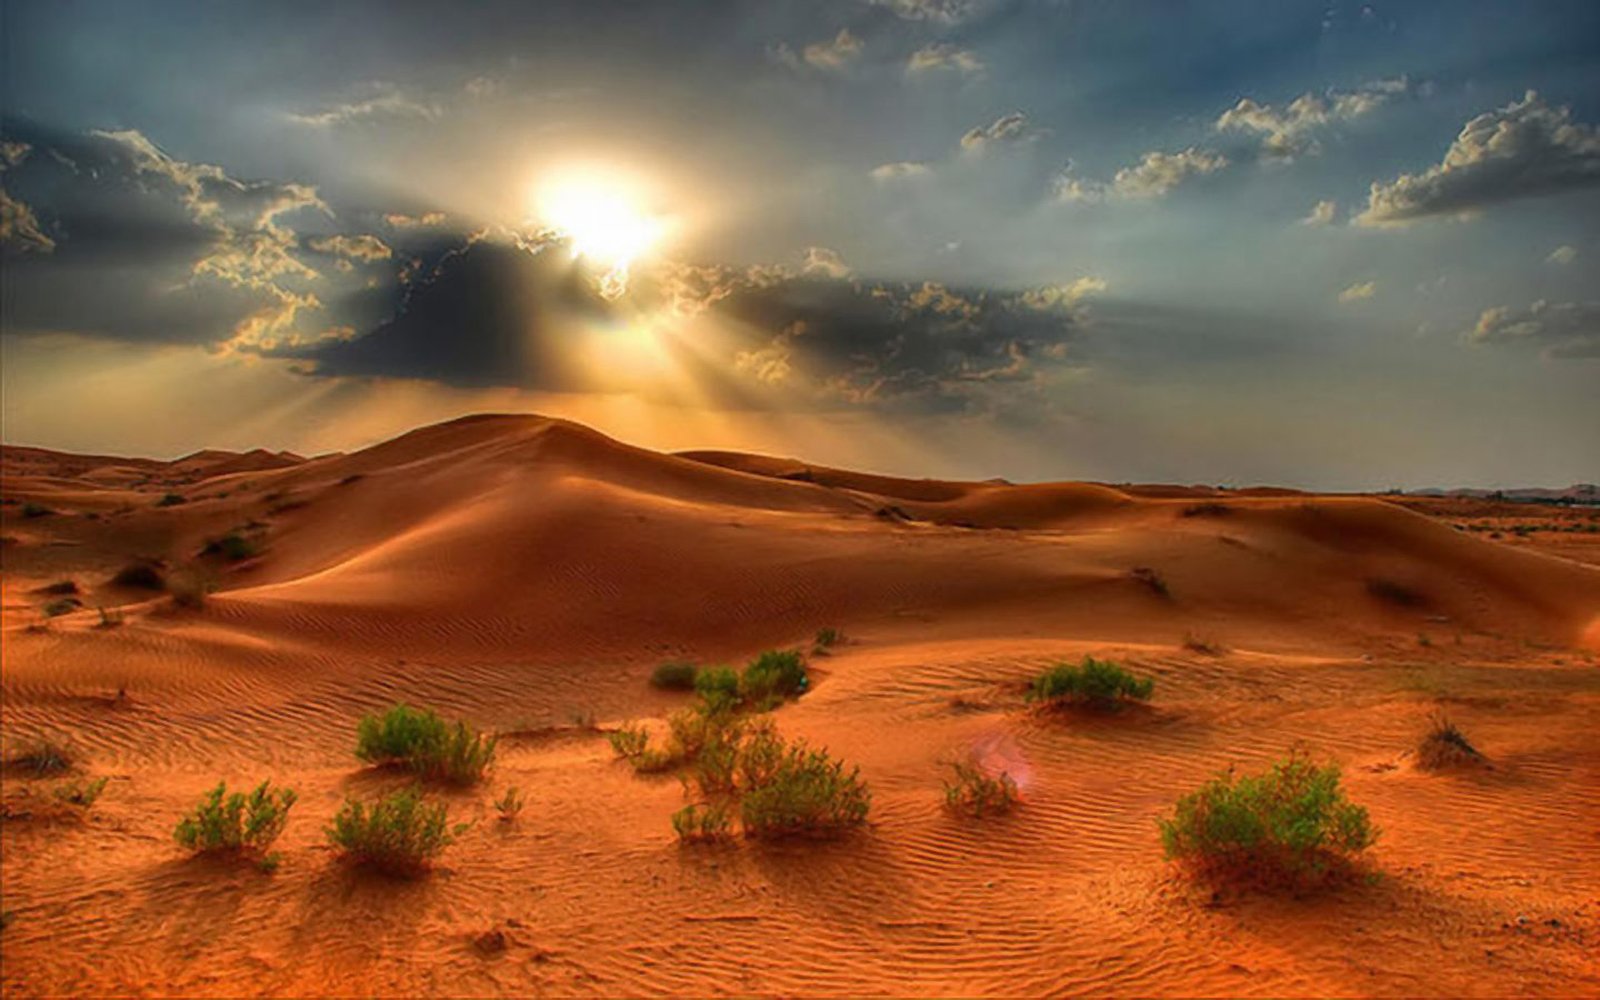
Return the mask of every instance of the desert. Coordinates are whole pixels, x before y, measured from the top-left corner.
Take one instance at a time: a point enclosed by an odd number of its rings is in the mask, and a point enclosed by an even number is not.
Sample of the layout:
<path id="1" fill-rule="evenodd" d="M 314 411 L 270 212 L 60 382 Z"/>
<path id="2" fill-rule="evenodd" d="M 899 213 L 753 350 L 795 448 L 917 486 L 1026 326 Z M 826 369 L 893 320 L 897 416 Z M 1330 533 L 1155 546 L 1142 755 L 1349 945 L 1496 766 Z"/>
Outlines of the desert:
<path id="1" fill-rule="evenodd" d="M 1583 532 L 1529 532 L 1519 545 L 1456 527 L 1461 501 L 1429 500 L 1426 513 L 1381 498 L 1270 491 L 899 480 L 738 453 L 650 453 L 562 419 L 482 415 L 420 429 L 363 451 L 317 458 L 218 453 L 170 463 L 5 449 L 3 724 L 9 751 L 49 740 L 70 755 L 66 772 L 38 777 L 13 759 L 5 770 L 3 975 L 7 995 L 607 995 L 653 993 L 1568 995 L 1600 988 L 1593 959 L 1600 663 L 1600 548 Z M 660 663 L 741 664 L 765 649 L 804 651 L 811 687 L 770 712 L 775 727 L 856 765 L 873 795 L 868 823 L 839 837 L 680 843 L 669 821 L 686 796 L 672 775 L 636 775 L 606 738 L 631 723 L 655 728 L 688 697 L 650 686 Z M 1164 861 L 1156 822 L 1215 772 L 1264 765 L 1298 746 L 1340 765 L 1345 787 L 1381 831 L 1364 878 L 1312 893 L 1212 889 Z M 391 879 L 337 862 L 321 830 L 343 800 L 406 786 L 411 777 L 366 766 L 353 755 L 357 720 L 398 702 L 428 707 L 499 736 L 484 784 L 427 788 L 466 829 L 423 878 Z M 170 829 L 216 781 L 296 789 L 273 871 L 181 850 Z M 1149 706 L 1107 717 L 1042 714 L 1023 699 L 1028 681 L 1051 662 L 1106 657 L 1155 681 Z M 947 810 L 940 784 L 963 759 L 1016 781 L 1016 809 L 978 818 Z M 195 607 L 112 581 L 138 562 L 211 575 L 213 590 Z M 1417 743 L 1441 711 L 1468 735 L 1484 761 L 1440 772 L 1418 766 Z M 1600 512 L 1520 504 L 1520 523 L 1600 525 Z M 51 808 L 50 786 L 106 778 L 91 809 Z M 514 822 L 498 822 L 492 802 L 514 786 L 527 805 Z M 250 543 L 226 554 L 210 542 L 233 533 Z"/>

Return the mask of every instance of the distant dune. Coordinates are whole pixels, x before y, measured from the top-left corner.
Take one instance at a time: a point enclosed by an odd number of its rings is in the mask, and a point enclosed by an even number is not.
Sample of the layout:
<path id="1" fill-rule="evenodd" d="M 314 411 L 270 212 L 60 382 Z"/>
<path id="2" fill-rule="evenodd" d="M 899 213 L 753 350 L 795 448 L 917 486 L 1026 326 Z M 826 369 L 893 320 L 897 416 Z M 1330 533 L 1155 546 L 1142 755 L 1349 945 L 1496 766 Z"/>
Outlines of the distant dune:
<path id="1" fill-rule="evenodd" d="M 62 733 L 111 785 L 94 822 L 63 837 L 34 822 L 5 823 L 5 992 L 156 993 L 972 993 L 1407 994 L 1421 989 L 1478 994 L 1600 990 L 1582 934 L 1597 935 L 1591 816 L 1599 815 L 1600 548 L 1583 511 L 1495 508 L 1498 539 L 1468 523 L 1478 501 L 1314 495 L 1289 490 L 903 479 L 733 452 L 651 453 L 563 420 L 487 414 L 430 426 L 349 455 L 201 451 L 170 463 L 5 446 L 2 718 L 8 739 Z M 613 761 L 595 726 L 662 716 L 683 701 L 644 683 L 660 661 L 739 662 L 765 647 L 802 647 L 824 626 L 848 637 L 830 656 L 814 656 L 815 689 L 775 714 L 778 725 L 859 763 L 877 791 L 874 829 L 846 845 L 680 850 L 665 819 L 682 797 L 676 782 L 644 782 Z M 1329 907 L 1278 901 L 1195 902 L 1162 864 L 1153 823 L 1181 792 L 1228 765 L 1268 760 L 1300 741 L 1337 759 L 1385 832 L 1378 859 L 1394 877 Z M 453 794 L 452 809 L 480 823 L 453 851 L 447 876 L 404 891 L 335 880 L 322 854 L 319 825 L 361 778 L 349 748 L 356 717 L 397 699 L 431 706 L 522 737 L 506 738 L 495 785 L 519 784 L 532 802 L 519 833 L 496 829 L 484 796 Z M 226 876 L 183 861 L 168 839 L 175 816 L 219 777 L 289 782 L 303 793 L 276 876 Z M 1097 727 L 1043 722 L 1023 709 L 1019 685 L 1046 662 L 1088 654 L 1118 658 L 1157 678 L 1157 710 L 1145 720 Z M 963 826 L 937 809 L 942 761 L 976 748 L 1008 756 L 1027 775 L 1020 815 L 988 831 Z M 1437 779 L 1410 768 L 1405 755 L 1426 715 L 1443 707 L 1479 736 L 1498 768 L 1483 779 Z M 118 569 L 143 561 L 163 573 L 204 572 L 218 589 L 200 610 L 113 581 Z M 512 952 L 488 962 L 468 942 L 490 928 L 510 929 Z M 70 581 L 78 606 L 45 621 L 42 588 Z M 121 608 L 121 627 L 103 628 L 96 606 Z M 1525 914 L 1542 930 L 1502 931 Z"/>

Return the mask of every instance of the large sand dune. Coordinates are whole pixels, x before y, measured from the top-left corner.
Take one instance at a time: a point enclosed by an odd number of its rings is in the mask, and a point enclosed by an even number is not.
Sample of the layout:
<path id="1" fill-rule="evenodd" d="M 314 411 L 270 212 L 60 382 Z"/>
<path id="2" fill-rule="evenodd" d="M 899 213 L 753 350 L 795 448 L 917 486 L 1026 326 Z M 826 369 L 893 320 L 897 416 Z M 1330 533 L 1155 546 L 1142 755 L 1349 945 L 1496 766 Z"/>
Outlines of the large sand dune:
<path id="1" fill-rule="evenodd" d="M 1600 992 L 1600 839 L 1600 572 L 1578 549 L 1504 543 L 1452 525 L 1446 499 L 1427 515 L 1379 498 L 1254 491 L 906 480 L 727 452 L 649 453 L 562 420 L 486 415 L 429 427 L 351 455 L 202 452 L 174 463 L 5 448 L 3 722 L 8 743 L 55 734 L 78 748 L 84 772 L 113 779 L 86 822 L 5 821 L 3 907 L 16 915 L 0 940 L 6 994 L 816 993 L 1563 994 Z M 613 760 L 598 726 L 663 715 L 684 702 L 645 683 L 662 660 L 739 661 L 764 648 L 805 644 L 824 625 L 850 640 L 814 662 L 815 690 L 775 713 L 778 726 L 858 763 L 877 794 L 871 829 L 840 842 L 682 849 L 666 821 L 683 797 L 675 780 L 644 780 Z M 1215 770 L 1271 760 L 1299 741 L 1345 765 L 1347 785 L 1384 831 L 1374 856 L 1383 879 L 1312 899 L 1211 895 L 1178 878 L 1163 862 L 1153 820 Z M 384 786 L 351 757 L 356 718 L 401 698 L 507 732 L 491 788 L 447 795 L 459 816 L 480 819 L 428 880 L 378 882 L 331 865 L 319 830 L 345 794 Z M 172 825 L 205 787 L 272 779 L 302 791 L 275 875 L 189 861 L 170 840 Z M 1152 712 L 1106 722 L 1045 720 L 1025 712 L 1018 684 L 1050 661 L 1090 653 L 1115 657 L 1157 678 Z M 972 823 L 940 810 L 942 761 L 973 751 L 1003 760 L 1024 785 L 1023 809 L 1000 822 Z M 173 572 L 230 530 L 252 541 L 246 559 L 199 558 L 220 589 L 197 611 L 109 581 L 129 561 L 158 557 Z M 1446 707 L 1495 765 L 1473 774 L 1423 774 L 1406 756 L 1430 712 Z M 488 800 L 504 785 L 521 786 L 531 803 L 515 829 L 496 828 Z M 74 580 L 83 609 L 41 622 L 45 586 Z M 486 956 L 472 938 L 500 928 L 510 947 Z M 100 629 L 96 605 L 125 609 L 121 627 Z M 29 779 L 6 774 L 8 804 L 31 792 Z"/>

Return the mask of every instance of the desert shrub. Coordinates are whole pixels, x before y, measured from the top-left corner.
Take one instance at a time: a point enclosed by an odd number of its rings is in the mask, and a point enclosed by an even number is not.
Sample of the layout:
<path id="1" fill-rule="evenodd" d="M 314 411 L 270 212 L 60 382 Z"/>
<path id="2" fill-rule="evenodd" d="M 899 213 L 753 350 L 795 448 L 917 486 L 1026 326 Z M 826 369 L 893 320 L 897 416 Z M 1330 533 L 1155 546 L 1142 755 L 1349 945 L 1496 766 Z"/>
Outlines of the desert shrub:
<path id="1" fill-rule="evenodd" d="M 436 856 L 468 828 L 468 824 L 449 825 L 446 805 L 427 803 L 417 789 L 405 789 L 369 803 L 348 798 L 325 831 L 328 840 L 339 852 L 343 860 L 392 875 L 413 876 L 425 871 Z"/>
<path id="2" fill-rule="evenodd" d="M 1170 590 L 1163 576 L 1156 570 L 1150 567 L 1136 567 L 1129 572 L 1130 578 L 1146 587 L 1153 593 L 1162 598 L 1170 597 Z"/>
<path id="3" fill-rule="evenodd" d="M 73 612 L 82 606 L 82 602 L 72 597 L 65 597 L 52 600 L 44 605 L 43 612 L 47 617 L 57 617 Z"/>
<path id="4" fill-rule="evenodd" d="M 219 782 L 175 828 L 174 836 L 178 844 L 197 853 L 232 852 L 248 852 L 264 854 L 284 829 L 291 808 L 297 800 L 296 792 L 287 788 L 273 790 L 270 781 L 265 781 L 248 793 L 227 793 L 226 782 Z"/>
<path id="5" fill-rule="evenodd" d="M 736 707 L 740 701 L 740 678 L 732 668 L 724 666 L 715 666 L 702 669 L 694 679 L 694 689 L 701 698 L 706 708 L 712 711 L 727 710 Z"/>
<path id="6" fill-rule="evenodd" d="M 98 628 L 114 628 L 120 626 L 124 623 L 124 612 L 119 608 L 107 608 L 103 606 L 97 606 L 99 617 Z"/>
<path id="7" fill-rule="evenodd" d="M 1008 813 L 1020 801 L 1018 787 L 1009 774 L 1003 772 L 993 778 L 974 762 L 951 762 L 953 777 L 944 782 L 945 804 L 951 811 L 978 817 Z"/>
<path id="8" fill-rule="evenodd" d="M 49 508 L 34 502 L 28 502 L 23 505 L 21 512 L 22 516 L 30 519 L 52 515 L 56 512 Z"/>
<path id="9" fill-rule="evenodd" d="M 187 502 L 185 497 L 178 493 L 168 492 L 161 497 L 154 506 L 161 507 L 169 507 L 183 504 Z"/>
<path id="10" fill-rule="evenodd" d="M 637 759 L 648 750 L 649 735 L 642 727 L 632 723 L 626 723 L 618 729 L 607 733 L 608 743 L 617 757 L 629 760 Z"/>
<path id="11" fill-rule="evenodd" d="M 130 588 L 158 591 L 166 589 L 166 578 L 161 564 L 153 560 L 138 560 L 123 567 L 110 579 L 113 585 Z"/>
<path id="12" fill-rule="evenodd" d="M 203 608 L 210 594 L 216 589 L 214 580 L 205 572 L 193 566 L 181 572 L 172 574 L 166 581 L 166 587 L 174 604 L 180 607 L 194 609 Z"/>
<path id="13" fill-rule="evenodd" d="M 1027 700 L 1055 707 L 1070 705 L 1102 710 L 1114 708 L 1126 701 L 1147 701 L 1153 693 L 1153 679 L 1137 677 L 1113 662 L 1086 656 L 1079 665 L 1064 663 L 1057 664 L 1034 679 L 1027 693 Z"/>
<path id="14" fill-rule="evenodd" d="M 747 665 L 739 681 L 739 692 L 743 702 L 764 709 L 785 698 L 798 696 L 808 689 L 809 681 L 803 658 L 798 651 L 764 651 Z"/>
<path id="15" fill-rule="evenodd" d="M 1184 518 L 1201 517 L 1212 517 L 1227 516 L 1233 512 L 1233 508 L 1219 502 L 1203 502 L 1186 506 L 1181 513 Z"/>
<path id="16" fill-rule="evenodd" d="M 93 806 L 103 792 L 109 780 L 106 776 L 91 780 L 75 780 L 61 784 L 53 790 L 53 795 L 58 802 L 86 811 Z"/>
<path id="17" fill-rule="evenodd" d="M 38 588 L 33 592 L 48 596 L 70 596 L 82 593 L 75 581 L 68 579 Z"/>
<path id="18" fill-rule="evenodd" d="M 1158 821 L 1166 857 L 1207 875 L 1279 883 L 1316 882 L 1345 867 L 1378 838 L 1366 809 L 1349 802 L 1340 786 L 1340 772 L 1335 764 L 1319 766 L 1299 749 L 1261 774 L 1238 776 L 1226 772 L 1178 801 L 1172 818 Z"/>
<path id="19" fill-rule="evenodd" d="M 1227 652 L 1226 646 L 1221 642 L 1213 638 L 1192 633 L 1185 633 L 1182 645 L 1185 650 L 1209 656 L 1221 656 Z"/>
<path id="20" fill-rule="evenodd" d="M 504 823 L 514 822 L 524 807 L 525 802 L 516 786 L 508 786 L 502 797 L 493 803 L 498 813 L 499 820 Z"/>
<path id="21" fill-rule="evenodd" d="M 726 840 L 731 836 L 731 821 L 728 807 L 720 803 L 706 804 L 688 804 L 671 816 L 672 828 L 683 842 L 712 842 Z"/>
<path id="22" fill-rule="evenodd" d="M 1425 769 L 1436 770 L 1483 762 L 1483 755 L 1451 720 L 1443 714 L 1431 715 L 1429 728 L 1417 747 L 1418 765 Z"/>
<path id="23" fill-rule="evenodd" d="M 481 780 L 493 759 L 497 739 L 480 733 L 460 720 L 452 727 L 430 710 L 418 710 L 398 703 L 381 716 L 367 715 L 358 724 L 357 757 L 365 761 L 382 766 L 405 766 L 426 777 L 458 784 L 471 784 Z"/>
<path id="24" fill-rule="evenodd" d="M 63 744 L 51 739 L 39 739 L 25 746 L 21 751 L 7 757 L 4 762 L 7 769 L 15 769 L 41 776 L 63 773 L 71 769 L 72 763 L 72 752 Z"/>
<path id="25" fill-rule="evenodd" d="M 871 794 L 855 767 L 846 773 L 843 763 L 821 750 L 812 750 L 802 741 L 782 746 L 757 785 L 741 789 L 740 820 L 746 836 L 761 838 L 838 833 L 865 822 L 870 806 Z"/>
<path id="26" fill-rule="evenodd" d="M 688 691 L 696 689 L 697 669 L 694 664 L 680 661 L 662 663 L 654 669 L 649 682 L 653 687 L 663 690 Z"/>
<path id="27" fill-rule="evenodd" d="M 827 650 L 838 644 L 842 639 L 842 635 L 836 627 L 822 627 L 815 633 L 813 644 L 817 650 Z"/>
<path id="28" fill-rule="evenodd" d="M 202 550 L 202 555 L 217 555 L 229 561 L 243 561 L 259 554 L 260 548 L 256 541 L 237 532 L 230 532 L 220 537 L 209 540 Z"/>

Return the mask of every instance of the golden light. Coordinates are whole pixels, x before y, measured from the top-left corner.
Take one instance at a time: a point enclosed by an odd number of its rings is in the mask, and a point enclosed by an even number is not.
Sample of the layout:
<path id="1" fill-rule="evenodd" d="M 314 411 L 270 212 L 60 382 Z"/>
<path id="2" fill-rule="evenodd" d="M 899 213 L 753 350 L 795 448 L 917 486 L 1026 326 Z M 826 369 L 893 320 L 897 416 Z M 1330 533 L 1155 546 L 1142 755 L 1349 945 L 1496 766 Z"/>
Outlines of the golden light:
<path id="1" fill-rule="evenodd" d="M 537 193 L 536 213 L 540 221 L 571 240 L 574 255 L 583 257 L 608 271 L 602 278 L 602 292 L 612 298 L 625 290 L 629 264 L 661 242 L 669 227 L 666 217 L 648 211 L 638 184 L 616 174 L 591 169 L 562 174 L 542 182 Z"/>

